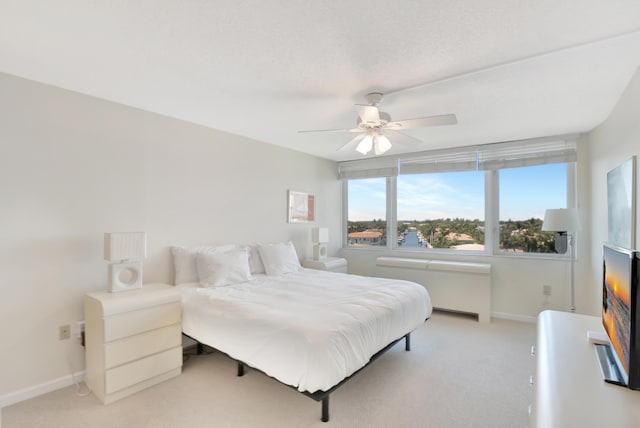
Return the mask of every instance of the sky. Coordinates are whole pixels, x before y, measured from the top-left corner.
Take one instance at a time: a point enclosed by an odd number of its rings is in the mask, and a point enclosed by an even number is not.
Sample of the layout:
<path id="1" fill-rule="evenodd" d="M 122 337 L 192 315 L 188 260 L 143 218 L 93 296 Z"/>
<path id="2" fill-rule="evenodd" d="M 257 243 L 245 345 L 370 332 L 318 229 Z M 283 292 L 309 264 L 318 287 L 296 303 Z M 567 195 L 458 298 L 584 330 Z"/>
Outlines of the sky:
<path id="1" fill-rule="evenodd" d="M 484 219 L 484 171 L 467 171 L 463 172 L 398 175 L 397 203 L 398 221 L 446 218 Z M 530 167 L 502 169 L 500 173 L 500 220 L 525 220 L 533 217 L 543 219 L 546 208 L 566 208 L 566 185 L 567 169 L 566 164 L 551 164 Z M 380 219 L 386 219 L 385 208 L 385 178 L 349 180 L 349 221 Z"/>

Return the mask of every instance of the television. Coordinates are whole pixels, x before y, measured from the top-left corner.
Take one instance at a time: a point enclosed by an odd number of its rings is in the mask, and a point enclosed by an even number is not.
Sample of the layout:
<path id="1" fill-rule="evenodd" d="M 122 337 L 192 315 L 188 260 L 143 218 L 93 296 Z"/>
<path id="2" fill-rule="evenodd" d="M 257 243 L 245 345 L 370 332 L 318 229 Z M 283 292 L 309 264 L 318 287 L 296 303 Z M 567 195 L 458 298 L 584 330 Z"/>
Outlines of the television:
<path id="1" fill-rule="evenodd" d="M 596 350 L 600 361 L 603 375 L 608 382 L 627 386 L 632 389 L 640 390 L 640 297 L 639 272 L 640 258 L 638 252 L 618 247 L 606 242 L 603 246 L 602 311 L 602 323 L 611 345 L 599 345 Z"/>

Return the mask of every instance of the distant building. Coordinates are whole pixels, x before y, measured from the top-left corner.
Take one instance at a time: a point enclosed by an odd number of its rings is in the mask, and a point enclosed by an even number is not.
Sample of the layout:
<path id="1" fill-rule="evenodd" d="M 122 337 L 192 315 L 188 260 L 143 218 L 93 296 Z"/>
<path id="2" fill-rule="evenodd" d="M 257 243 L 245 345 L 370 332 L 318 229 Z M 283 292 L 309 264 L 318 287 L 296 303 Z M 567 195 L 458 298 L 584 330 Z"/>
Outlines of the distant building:
<path id="1" fill-rule="evenodd" d="M 381 238 L 382 236 L 382 232 L 375 230 L 367 230 L 360 232 L 352 232 L 348 234 L 349 245 L 380 245 Z"/>
<path id="2" fill-rule="evenodd" d="M 456 240 L 459 244 L 471 244 L 475 243 L 475 239 L 467 234 L 450 232 L 447 236 L 448 241 L 452 241 Z"/>
<path id="3" fill-rule="evenodd" d="M 475 244 L 463 244 L 450 247 L 456 250 L 466 250 L 479 251 L 483 251 L 485 247 L 483 244 L 477 244 L 473 243 Z"/>

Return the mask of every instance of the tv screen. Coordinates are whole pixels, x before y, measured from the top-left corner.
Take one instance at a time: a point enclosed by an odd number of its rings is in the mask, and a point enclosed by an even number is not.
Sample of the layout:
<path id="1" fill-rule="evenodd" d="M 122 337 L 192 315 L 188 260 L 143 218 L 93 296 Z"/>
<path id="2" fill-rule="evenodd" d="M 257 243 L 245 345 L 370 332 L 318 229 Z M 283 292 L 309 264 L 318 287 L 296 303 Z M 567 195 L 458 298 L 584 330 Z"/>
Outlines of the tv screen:
<path id="1" fill-rule="evenodd" d="M 628 380 L 631 347 L 632 307 L 631 303 L 632 289 L 634 278 L 634 256 L 632 251 L 613 246 L 606 243 L 603 248 L 603 298 L 602 321 L 611 343 L 618 366 L 623 371 L 622 375 L 626 384 Z"/>

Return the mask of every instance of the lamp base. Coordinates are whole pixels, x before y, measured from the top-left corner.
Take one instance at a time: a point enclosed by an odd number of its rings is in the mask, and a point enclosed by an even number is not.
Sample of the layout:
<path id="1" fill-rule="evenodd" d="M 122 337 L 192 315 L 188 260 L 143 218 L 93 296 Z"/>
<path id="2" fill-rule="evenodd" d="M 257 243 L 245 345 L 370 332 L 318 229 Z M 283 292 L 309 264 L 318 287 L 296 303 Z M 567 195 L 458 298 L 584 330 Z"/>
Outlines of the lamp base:
<path id="1" fill-rule="evenodd" d="M 127 262 L 112 263 L 108 265 L 108 281 L 107 288 L 109 292 L 117 292 L 133 290 L 142 288 L 142 261 L 125 261 Z"/>
<path id="2" fill-rule="evenodd" d="M 320 243 L 318 243 L 314 245 L 313 256 L 313 260 L 317 261 L 325 259 L 327 256 L 327 248 L 326 244 Z"/>

